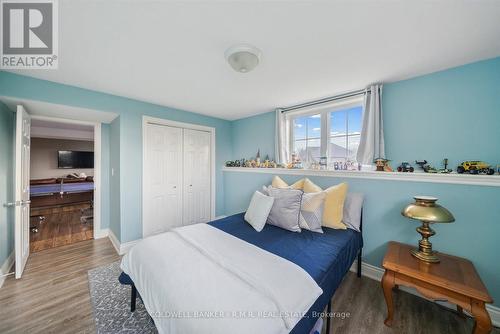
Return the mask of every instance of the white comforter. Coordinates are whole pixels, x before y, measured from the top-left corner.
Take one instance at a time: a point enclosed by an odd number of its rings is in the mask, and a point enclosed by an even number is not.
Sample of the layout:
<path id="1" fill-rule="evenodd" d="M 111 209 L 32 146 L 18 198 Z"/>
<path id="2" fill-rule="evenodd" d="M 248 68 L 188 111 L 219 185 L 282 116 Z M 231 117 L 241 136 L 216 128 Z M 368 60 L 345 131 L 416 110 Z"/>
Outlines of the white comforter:
<path id="1" fill-rule="evenodd" d="M 295 264 L 206 224 L 197 224 L 180 228 L 142 240 L 123 257 L 121 267 L 133 280 L 143 300 L 147 310 L 153 318 L 160 333 L 215 333 L 219 334 L 252 333 L 288 333 L 322 293 L 321 289 L 305 271 Z"/>

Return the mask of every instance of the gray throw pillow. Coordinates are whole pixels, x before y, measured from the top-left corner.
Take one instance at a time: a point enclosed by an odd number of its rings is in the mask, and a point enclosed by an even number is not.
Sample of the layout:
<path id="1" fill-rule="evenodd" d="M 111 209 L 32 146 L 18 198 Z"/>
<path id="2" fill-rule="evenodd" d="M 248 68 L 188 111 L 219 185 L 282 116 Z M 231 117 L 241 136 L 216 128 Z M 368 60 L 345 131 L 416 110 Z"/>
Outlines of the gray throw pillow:
<path id="1" fill-rule="evenodd" d="M 362 207 L 363 207 L 364 195 L 361 193 L 347 193 L 346 198 L 344 203 L 343 216 L 343 222 L 347 227 L 359 232 L 360 232 L 361 219 Z"/>
<path id="2" fill-rule="evenodd" d="M 281 189 L 270 187 L 268 187 L 269 196 L 274 197 L 274 202 L 268 217 L 267 223 L 293 232 L 300 232 L 299 219 L 300 215 L 301 203 L 303 193 L 301 190 L 289 189 Z"/>

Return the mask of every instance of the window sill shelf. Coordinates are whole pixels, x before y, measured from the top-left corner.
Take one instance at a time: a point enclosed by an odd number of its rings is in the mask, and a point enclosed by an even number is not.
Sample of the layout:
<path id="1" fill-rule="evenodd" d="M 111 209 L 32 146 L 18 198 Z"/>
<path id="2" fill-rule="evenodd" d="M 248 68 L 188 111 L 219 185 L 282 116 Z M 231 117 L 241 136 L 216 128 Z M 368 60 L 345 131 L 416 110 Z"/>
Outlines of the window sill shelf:
<path id="1" fill-rule="evenodd" d="M 454 184 L 500 187 L 500 175 L 475 175 L 451 173 L 449 174 L 436 174 L 420 172 L 409 173 L 393 172 L 359 171 L 343 171 L 321 170 L 296 169 L 274 168 L 257 168 L 235 167 L 223 167 L 222 172 L 256 173 L 288 175 L 309 176 L 317 176 L 341 178 L 353 178 L 397 181 L 418 182 Z"/>

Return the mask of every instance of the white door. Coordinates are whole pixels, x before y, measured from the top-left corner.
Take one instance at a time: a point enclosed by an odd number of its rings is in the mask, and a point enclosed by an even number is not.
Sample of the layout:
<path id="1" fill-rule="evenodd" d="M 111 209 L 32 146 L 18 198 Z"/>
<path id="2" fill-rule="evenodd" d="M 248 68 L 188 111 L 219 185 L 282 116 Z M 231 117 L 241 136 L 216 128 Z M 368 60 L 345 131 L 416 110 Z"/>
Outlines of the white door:
<path id="1" fill-rule="evenodd" d="M 25 266 L 29 255 L 29 247 L 30 237 L 29 233 L 30 217 L 30 136 L 31 121 L 29 115 L 25 110 L 23 106 L 18 105 L 16 114 L 15 155 L 15 242 L 15 278 L 21 278 Z"/>
<path id="2" fill-rule="evenodd" d="M 183 167 L 184 175 L 184 213 L 183 217 L 184 225 L 206 222 L 210 221 L 211 215 L 211 134 L 208 132 L 188 129 L 184 129 L 184 163 Z"/>
<path id="3" fill-rule="evenodd" d="M 152 124 L 148 123 L 145 128 L 144 163 L 144 191 L 143 208 L 144 212 L 143 217 L 143 237 L 163 232 L 171 228 L 182 225 L 182 149 L 183 145 L 182 140 L 182 129 L 174 127 Z"/>

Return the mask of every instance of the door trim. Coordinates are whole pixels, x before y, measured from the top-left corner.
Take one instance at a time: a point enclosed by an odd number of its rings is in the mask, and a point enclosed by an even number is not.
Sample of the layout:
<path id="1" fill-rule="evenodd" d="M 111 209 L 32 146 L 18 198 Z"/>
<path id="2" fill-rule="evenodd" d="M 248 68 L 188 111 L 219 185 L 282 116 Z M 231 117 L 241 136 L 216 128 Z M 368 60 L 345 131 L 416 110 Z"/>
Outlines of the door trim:
<path id="1" fill-rule="evenodd" d="M 44 120 L 65 123 L 88 125 L 92 125 L 94 129 L 94 175 L 93 220 L 93 238 L 96 239 L 102 238 L 107 236 L 107 229 L 101 230 L 101 209 L 102 189 L 101 185 L 102 181 L 102 173 L 101 167 L 102 157 L 101 146 L 102 142 L 101 133 L 101 122 L 92 122 L 76 120 L 61 118 L 37 115 L 31 115 L 31 118 L 37 120 Z"/>
<path id="2" fill-rule="evenodd" d="M 149 124 L 153 124 L 201 131 L 209 132 L 211 137 L 211 152 L 210 157 L 211 161 L 210 165 L 211 171 L 211 177 L 210 184 L 211 192 L 210 215 L 210 219 L 211 221 L 215 219 L 215 209 L 216 201 L 215 203 L 216 187 L 216 172 L 215 168 L 216 154 L 216 147 L 215 143 L 216 139 L 216 131 L 215 127 L 212 127 L 194 124 L 175 121 L 148 116 L 143 116 L 142 119 L 142 181 L 141 220 L 143 235 L 144 236 L 144 209 L 145 192 L 144 181 L 146 177 L 144 167 L 146 164 L 145 158 L 146 144 L 146 126 Z"/>

